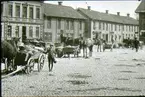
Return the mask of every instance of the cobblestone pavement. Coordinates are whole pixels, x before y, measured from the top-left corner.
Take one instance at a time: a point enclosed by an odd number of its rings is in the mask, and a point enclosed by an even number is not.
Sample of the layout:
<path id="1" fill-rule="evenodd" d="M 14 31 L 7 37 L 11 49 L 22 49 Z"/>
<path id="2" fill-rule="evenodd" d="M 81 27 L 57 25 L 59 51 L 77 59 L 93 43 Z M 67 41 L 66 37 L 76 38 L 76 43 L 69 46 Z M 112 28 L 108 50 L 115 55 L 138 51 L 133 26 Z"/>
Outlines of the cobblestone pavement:
<path id="1" fill-rule="evenodd" d="M 121 96 L 130 95 L 128 96 L 139 95 L 145 95 L 145 46 L 143 50 L 139 50 L 139 52 L 135 52 L 135 50 L 127 49 L 115 49 L 111 53 L 109 49 L 104 52 L 96 52 L 96 50 L 94 50 L 93 55 L 93 57 L 85 59 L 80 57 L 81 58 L 57 58 L 57 63 L 55 64 L 52 72 L 48 72 L 48 63 L 46 59 L 44 67 L 41 72 L 37 72 L 35 67 L 35 71 L 28 75 L 26 74 L 19 74 L 8 78 L 2 79 L 2 96 L 107 96 L 112 96 L 116 95 Z"/>

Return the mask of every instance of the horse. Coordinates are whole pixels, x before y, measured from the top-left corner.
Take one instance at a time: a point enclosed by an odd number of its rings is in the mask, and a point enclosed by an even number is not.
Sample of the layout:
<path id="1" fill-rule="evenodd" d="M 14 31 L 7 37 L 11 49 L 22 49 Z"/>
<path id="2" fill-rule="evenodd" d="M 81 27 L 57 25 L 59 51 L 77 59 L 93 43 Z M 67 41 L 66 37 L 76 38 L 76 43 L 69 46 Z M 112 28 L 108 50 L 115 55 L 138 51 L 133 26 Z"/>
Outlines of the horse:
<path id="1" fill-rule="evenodd" d="M 87 57 L 86 58 L 88 57 L 87 52 L 88 47 L 90 52 L 90 57 L 92 54 L 93 44 L 94 44 L 93 40 L 89 38 L 85 38 L 87 39 L 80 39 L 80 50 L 83 49 L 83 57 Z"/>
<path id="2" fill-rule="evenodd" d="M 100 53 L 101 51 L 102 40 L 101 39 L 97 39 L 96 38 L 95 43 L 97 46 L 97 51 L 98 53 L 100 49 Z"/>
<path id="3" fill-rule="evenodd" d="M 20 38 L 14 38 L 16 37 L 12 38 L 12 40 L 3 40 L 2 43 L 2 49 L 1 47 L 2 51 L 2 62 L 4 59 L 5 67 L 5 68 L 8 73 L 9 69 L 11 70 L 12 69 L 16 69 L 16 67 L 14 65 L 14 60 L 18 51 L 18 49 L 17 44 Z M 5 61 L 6 59 L 7 61 L 8 62 Z"/>

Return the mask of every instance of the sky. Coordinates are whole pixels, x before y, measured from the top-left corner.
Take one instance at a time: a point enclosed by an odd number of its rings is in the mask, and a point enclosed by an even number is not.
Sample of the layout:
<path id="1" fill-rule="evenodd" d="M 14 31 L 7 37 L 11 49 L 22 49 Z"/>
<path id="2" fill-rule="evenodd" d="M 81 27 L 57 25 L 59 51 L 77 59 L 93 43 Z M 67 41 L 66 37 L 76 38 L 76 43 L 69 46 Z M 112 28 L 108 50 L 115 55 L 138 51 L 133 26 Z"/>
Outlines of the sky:
<path id="1" fill-rule="evenodd" d="M 85 1 L 62 1 L 62 5 L 69 6 L 73 7 L 74 9 L 79 8 L 83 8 L 87 9 L 87 6 L 91 6 L 91 10 L 93 10 L 101 12 L 106 12 L 106 10 L 109 10 L 109 13 L 112 14 L 117 14 L 117 12 L 120 12 L 120 15 L 125 16 L 126 16 L 128 12 L 130 15 L 130 17 L 132 17 L 136 19 L 137 18 L 137 14 L 135 12 L 136 9 L 139 5 L 141 1 L 135 0 L 97 0 L 87 1 L 83 0 Z M 58 4 L 58 1 L 45 1 L 45 3 L 56 4 Z"/>

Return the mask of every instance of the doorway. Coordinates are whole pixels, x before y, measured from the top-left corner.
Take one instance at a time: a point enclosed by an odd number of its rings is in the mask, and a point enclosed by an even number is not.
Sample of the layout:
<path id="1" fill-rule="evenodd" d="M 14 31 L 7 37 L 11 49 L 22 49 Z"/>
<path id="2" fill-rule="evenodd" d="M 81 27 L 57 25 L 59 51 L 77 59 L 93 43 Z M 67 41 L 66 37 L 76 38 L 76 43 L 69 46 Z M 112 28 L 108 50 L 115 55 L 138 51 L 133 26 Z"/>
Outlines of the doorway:
<path id="1" fill-rule="evenodd" d="M 26 38 L 27 40 L 26 33 L 26 26 L 22 26 L 22 42 L 25 42 Z"/>

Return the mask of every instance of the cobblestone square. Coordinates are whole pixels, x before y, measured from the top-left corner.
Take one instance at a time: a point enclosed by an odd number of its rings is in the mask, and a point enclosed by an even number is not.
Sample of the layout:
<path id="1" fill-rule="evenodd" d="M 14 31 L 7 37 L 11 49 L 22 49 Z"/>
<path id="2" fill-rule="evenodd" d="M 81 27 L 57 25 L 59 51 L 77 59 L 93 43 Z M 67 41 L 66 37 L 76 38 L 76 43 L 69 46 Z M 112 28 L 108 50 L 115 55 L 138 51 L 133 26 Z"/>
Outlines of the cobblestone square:
<path id="1" fill-rule="evenodd" d="M 114 49 L 111 53 L 109 49 L 108 49 L 104 52 L 99 52 L 95 51 L 95 46 L 94 48 L 94 52 L 92 57 L 86 59 L 81 57 L 77 58 L 57 58 L 57 62 L 54 66 L 52 73 L 48 71 L 48 64 L 47 60 L 45 60 L 45 64 L 42 71 L 41 72 L 35 71 L 28 75 L 26 74 L 20 74 L 3 79 L 2 80 L 2 96 L 85 96 L 119 96 L 123 96 L 127 95 L 131 96 L 138 95 L 145 95 L 145 46 L 143 50 L 139 50 L 138 52 L 135 52 L 135 50 L 129 49 Z"/>

